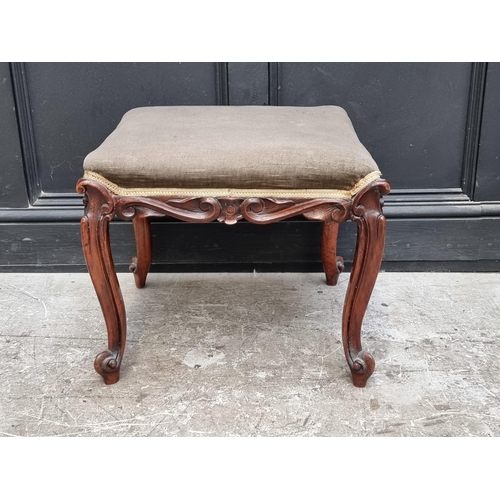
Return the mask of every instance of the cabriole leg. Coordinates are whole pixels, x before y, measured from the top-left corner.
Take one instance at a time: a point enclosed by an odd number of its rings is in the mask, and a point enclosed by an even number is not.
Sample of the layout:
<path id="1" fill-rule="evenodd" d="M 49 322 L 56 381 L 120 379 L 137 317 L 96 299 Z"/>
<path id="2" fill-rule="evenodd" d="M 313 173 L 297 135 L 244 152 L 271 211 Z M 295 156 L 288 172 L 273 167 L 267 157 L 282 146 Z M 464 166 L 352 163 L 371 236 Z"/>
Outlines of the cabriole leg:
<path id="1" fill-rule="evenodd" d="M 123 300 L 113 261 L 110 245 L 109 232 L 109 222 L 114 218 L 114 209 L 113 200 L 108 191 L 102 186 L 92 181 L 80 180 L 77 186 L 78 191 L 84 194 L 85 212 L 81 222 L 81 232 L 83 252 L 85 257 L 89 273 L 102 309 L 108 333 L 108 349 L 97 356 L 94 365 L 96 370 L 103 378 L 106 384 L 116 383 L 119 379 L 119 373 L 124 351 L 126 338 L 126 318 Z"/>
<path id="2" fill-rule="evenodd" d="M 372 356 L 363 350 L 361 342 L 361 328 L 363 319 L 380 267 L 384 250 L 386 227 L 386 220 L 382 213 L 382 195 L 389 193 L 389 186 L 384 180 L 367 187 L 354 198 L 352 208 L 352 219 L 356 221 L 358 226 L 357 244 L 344 307 L 342 324 L 344 349 L 347 361 L 351 370 L 354 386 L 363 388 L 376 367 Z"/>

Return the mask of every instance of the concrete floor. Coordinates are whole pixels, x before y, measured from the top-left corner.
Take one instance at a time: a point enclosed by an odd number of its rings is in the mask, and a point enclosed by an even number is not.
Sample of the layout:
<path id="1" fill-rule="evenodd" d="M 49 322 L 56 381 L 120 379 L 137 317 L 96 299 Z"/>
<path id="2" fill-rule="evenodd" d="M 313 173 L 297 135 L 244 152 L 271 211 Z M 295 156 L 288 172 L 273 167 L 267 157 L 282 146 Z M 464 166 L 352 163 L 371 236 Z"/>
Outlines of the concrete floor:
<path id="1" fill-rule="evenodd" d="M 500 274 L 447 274 L 387 273 L 380 274 L 364 323 L 364 345 L 376 358 L 377 368 L 365 389 L 352 387 L 340 340 L 341 313 L 348 275 L 342 275 L 338 287 L 326 287 L 321 274 L 150 274 L 147 289 L 136 290 L 132 275 L 119 275 L 128 314 L 128 342 L 120 383 L 106 387 L 93 368 L 93 357 L 105 348 L 104 321 L 87 274 L 3 274 L 0 286 L 0 434 L 6 436 L 481 436 L 500 436 Z"/>

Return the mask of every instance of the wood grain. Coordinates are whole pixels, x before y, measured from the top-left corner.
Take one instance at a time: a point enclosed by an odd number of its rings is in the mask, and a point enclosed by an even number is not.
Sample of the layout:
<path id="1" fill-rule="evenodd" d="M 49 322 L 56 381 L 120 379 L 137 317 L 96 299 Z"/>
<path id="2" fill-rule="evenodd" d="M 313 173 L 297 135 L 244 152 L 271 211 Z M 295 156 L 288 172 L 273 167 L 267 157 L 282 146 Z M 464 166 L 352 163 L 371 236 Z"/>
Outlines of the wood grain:
<path id="1" fill-rule="evenodd" d="M 77 190 L 84 194 L 85 211 L 81 223 L 82 245 L 89 272 L 102 308 L 108 332 L 108 349 L 97 356 L 94 367 L 108 385 L 117 382 L 125 347 L 126 325 L 125 310 L 112 256 L 109 235 L 109 222 L 115 217 L 133 221 L 137 254 L 131 261 L 137 288 L 143 288 L 152 259 L 151 227 L 149 217 L 169 216 L 188 222 L 212 222 L 216 220 L 232 225 L 243 219 L 256 224 L 270 224 L 303 214 L 307 219 L 322 221 L 322 258 L 328 285 L 334 285 L 344 263 L 336 254 L 338 224 L 350 218 L 358 224 L 356 251 L 344 308 L 342 332 L 345 355 L 352 374 L 354 386 L 363 387 L 374 369 L 374 358 L 361 348 L 361 325 L 381 263 L 384 247 L 386 225 L 382 210 L 382 196 L 390 191 L 386 181 L 376 181 L 365 188 L 351 200 L 341 199 L 291 199 L 257 198 L 240 199 L 230 198 L 190 198 L 178 199 L 170 197 L 120 197 L 109 192 L 106 187 L 95 181 L 82 179 L 77 183 Z"/>
<path id="2" fill-rule="evenodd" d="M 150 219 L 145 215 L 133 218 L 133 224 L 136 247 L 136 256 L 132 257 L 129 268 L 134 274 L 135 281 L 137 288 L 142 288 L 145 286 L 147 275 L 149 271 L 152 260 L 152 239 Z"/>
<path id="3" fill-rule="evenodd" d="M 344 263 L 343 258 L 337 255 L 337 243 L 339 226 L 338 223 L 332 222 L 323 222 L 322 226 L 321 247 L 321 256 L 324 270 L 326 277 L 326 283 L 330 286 L 334 286 L 337 284 L 339 275 L 344 270 Z"/>
<path id="4" fill-rule="evenodd" d="M 112 384 L 118 382 L 121 362 L 125 348 L 126 336 L 126 317 L 124 304 L 112 257 L 109 236 L 109 222 L 114 218 L 114 205 L 108 191 L 103 187 L 95 183 L 91 184 L 80 181 L 77 186 L 78 191 L 84 194 L 85 211 L 81 223 L 82 246 L 89 273 L 102 309 L 108 333 L 108 349 L 97 355 L 94 365 L 96 370 L 103 378 L 106 384 Z"/>
<path id="5" fill-rule="evenodd" d="M 351 218 L 358 223 L 358 231 L 356 249 L 343 311 L 342 332 L 345 355 L 353 377 L 353 382 L 356 387 L 364 387 L 375 368 L 375 362 L 372 355 L 363 350 L 361 340 L 361 327 L 364 316 L 381 264 L 384 248 L 386 229 L 386 220 L 382 213 L 382 195 L 388 193 L 390 189 L 388 183 L 381 181 L 369 186 L 356 195 L 351 208 L 352 212 Z"/>

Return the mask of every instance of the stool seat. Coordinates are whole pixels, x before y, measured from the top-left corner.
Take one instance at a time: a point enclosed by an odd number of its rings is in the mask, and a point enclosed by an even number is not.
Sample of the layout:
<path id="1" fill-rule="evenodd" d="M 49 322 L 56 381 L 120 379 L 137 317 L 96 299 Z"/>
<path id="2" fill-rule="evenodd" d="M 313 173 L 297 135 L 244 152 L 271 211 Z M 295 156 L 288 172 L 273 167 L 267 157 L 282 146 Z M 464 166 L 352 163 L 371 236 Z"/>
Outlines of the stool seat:
<path id="1" fill-rule="evenodd" d="M 274 106 L 163 106 L 135 108 L 126 113 L 114 132 L 95 150 L 86 157 L 84 163 L 85 177 L 103 182 L 116 194 L 126 195 L 130 189 L 130 194 L 150 195 L 219 195 L 252 196 L 309 195 L 308 190 L 322 190 L 324 195 L 349 198 L 368 184 L 380 178 L 380 172 L 374 160 L 359 140 L 345 111 L 337 106 L 296 107 Z"/>

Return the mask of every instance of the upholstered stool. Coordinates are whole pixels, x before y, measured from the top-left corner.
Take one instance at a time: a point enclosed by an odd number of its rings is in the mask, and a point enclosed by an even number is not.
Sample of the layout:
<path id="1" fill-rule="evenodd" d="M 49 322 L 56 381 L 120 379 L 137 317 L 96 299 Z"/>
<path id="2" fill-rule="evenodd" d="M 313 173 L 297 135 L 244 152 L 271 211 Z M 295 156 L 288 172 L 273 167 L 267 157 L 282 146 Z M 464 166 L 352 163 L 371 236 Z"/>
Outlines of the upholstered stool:
<path id="1" fill-rule="evenodd" d="M 181 107 L 147 107 L 134 109 L 126 113 L 116 129 L 98 149 L 88 155 L 84 162 L 84 175 L 77 185 L 77 190 L 84 195 L 85 212 L 81 222 L 83 249 L 89 272 L 103 311 L 108 334 L 108 349 L 97 356 L 94 367 L 108 385 L 117 382 L 124 353 L 126 333 L 126 314 L 111 252 L 108 225 L 114 217 L 133 221 L 137 252 L 131 264 L 137 287 L 144 287 L 151 262 L 152 249 L 150 217 L 168 216 L 185 221 L 202 223 L 216 221 L 233 224 L 242 219 L 258 224 L 268 224 L 302 214 L 308 219 L 323 221 L 321 251 L 327 284 L 335 286 L 344 261 L 336 255 L 338 224 L 349 219 L 356 221 L 358 228 L 357 245 L 343 312 L 342 334 L 345 353 L 355 386 L 363 387 L 374 369 L 374 358 L 361 348 L 361 325 L 382 260 L 386 225 L 382 210 L 382 196 L 390 191 L 388 183 L 380 179 L 380 173 L 374 160 L 360 142 L 345 111 L 337 106 L 300 107 L 237 106 L 186 106 Z"/>

